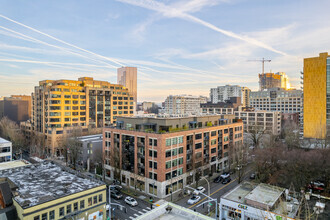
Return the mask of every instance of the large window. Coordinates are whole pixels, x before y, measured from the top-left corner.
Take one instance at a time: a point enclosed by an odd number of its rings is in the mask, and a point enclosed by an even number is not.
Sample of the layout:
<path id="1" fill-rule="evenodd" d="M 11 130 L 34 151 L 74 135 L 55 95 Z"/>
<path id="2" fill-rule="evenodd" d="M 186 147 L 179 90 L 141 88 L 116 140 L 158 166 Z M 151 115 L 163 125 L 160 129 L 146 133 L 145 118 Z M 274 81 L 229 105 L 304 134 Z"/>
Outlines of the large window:
<path id="1" fill-rule="evenodd" d="M 64 207 L 60 207 L 62 208 L 59 208 L 59 216 L 64 216 Z"/>
<path id="2" fill-rule="evenodd" d="M 66 210 L 67 208 L 67 212 L 65 213 L 70 214 L 71 212 L 71 204 L 69 204 L 68 206 L 67 204 Z"/>
<path id="3" fill-rule="evenodd" d="M 80 209 L 84 209 L 85 205 L 85 201 L 83 200 L 81 200 L 80 203 Z"/>
<path id="4" fill-rule="evenodd" d="M 195 148 L 196 150 L 202 148 L 202 143 L 197 143 L 196 145 L 195 143 Z"/>

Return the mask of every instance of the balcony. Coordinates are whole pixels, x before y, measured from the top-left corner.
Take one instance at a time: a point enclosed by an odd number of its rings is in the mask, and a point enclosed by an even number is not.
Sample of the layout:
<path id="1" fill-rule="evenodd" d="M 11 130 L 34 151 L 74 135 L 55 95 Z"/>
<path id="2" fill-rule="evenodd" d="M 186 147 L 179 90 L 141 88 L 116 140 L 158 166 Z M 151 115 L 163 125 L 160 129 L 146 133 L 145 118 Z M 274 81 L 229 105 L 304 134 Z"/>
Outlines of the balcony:
<path id="1" fill-rule="evenodd" d="M 138 159 L 139 158 L 145 159 L 145 155 L 141 154 L 143 153 L 138 153 L 137 157 L 138 155 Z"/>
<path id="2" fill-rule="evenodd" d="M 145 169 L 145 168 L 144 164 L 140 163 L 138 163 L 138 168 Z"/>
<path id="3" fill-rule="evenodd" d="M 192 154 L 192 150 L 187 150 L 187 154 Z"/>

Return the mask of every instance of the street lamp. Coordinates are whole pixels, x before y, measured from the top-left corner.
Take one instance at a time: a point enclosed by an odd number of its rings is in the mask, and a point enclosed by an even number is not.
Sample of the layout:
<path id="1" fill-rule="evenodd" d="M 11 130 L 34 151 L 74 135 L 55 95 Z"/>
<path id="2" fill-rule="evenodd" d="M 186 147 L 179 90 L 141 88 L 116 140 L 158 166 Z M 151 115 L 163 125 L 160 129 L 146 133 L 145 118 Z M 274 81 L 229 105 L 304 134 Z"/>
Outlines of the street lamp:
<path id="1" fill-rule="evenodd" d="M 202 178 L 201 176 L 201 179 L 205 179 L 207 181 L 208 187 L 208 196 L 210 199 L 210 185 L 208 180 L 203 176 Z M 210 207 L 208 204 L 208 212 L 210 212 Z"/>

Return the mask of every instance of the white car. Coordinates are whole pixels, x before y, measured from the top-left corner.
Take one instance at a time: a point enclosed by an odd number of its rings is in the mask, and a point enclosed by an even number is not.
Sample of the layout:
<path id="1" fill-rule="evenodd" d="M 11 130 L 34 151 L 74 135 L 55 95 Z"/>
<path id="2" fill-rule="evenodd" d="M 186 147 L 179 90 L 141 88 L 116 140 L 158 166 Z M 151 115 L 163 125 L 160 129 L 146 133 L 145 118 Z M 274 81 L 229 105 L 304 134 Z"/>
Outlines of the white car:
<path id="1" fill-rule="evenodd" d="M 193 194 L 198 195 L 201 193 L 205 192 L 205 188 L 201 186 L 199 187 L 198 187 L 194 190 Z"/>
<path id="2" fill-rule="evenodd" d="M 187 203 L 191 205 L 196 203 L 202 198 L 199 196 L 193 195 L 193 197 L 188 200 Z"/>
<path id="3" fill-rule="evenodd" d="M 138 204 L 138 203 L 134 198 L 130 197 L 126 197 L 125 200 L 126 203 L 131 206 L 137 206 Z"/>
<path id="4" fill-rule="evenodd" d="M 230 175 L 230 173 L 229 172 L 225 172 L 221 175 L 220 176 L 224 179 L 225 179 L 229 177 Z"/>

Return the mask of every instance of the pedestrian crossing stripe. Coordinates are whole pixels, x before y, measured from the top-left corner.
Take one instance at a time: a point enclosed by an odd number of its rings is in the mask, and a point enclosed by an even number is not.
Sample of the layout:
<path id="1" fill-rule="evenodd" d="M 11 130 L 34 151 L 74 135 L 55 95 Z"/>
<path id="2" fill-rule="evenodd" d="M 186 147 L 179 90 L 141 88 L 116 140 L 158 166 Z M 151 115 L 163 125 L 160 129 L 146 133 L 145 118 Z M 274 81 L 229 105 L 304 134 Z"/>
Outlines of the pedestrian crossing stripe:
<path id="1" fill-rule="evenodd" d="M 149 210 L 151 210 L 151 208 L 149 207 L 145 207 Z"/>
<path id="2" fill-rule="evenodd" d="M 148 210 L 142 209 L 144 212 L 148 212 Z"/>
<path id="3" fill-rule="evenodd" d="M 134 214 L 134 216 L 138 217 L 139 215 L 138 214 Z"/>
<path id="4" fill-rule="evenodd" d="M 130 216 L 129 218 L 133 220 L 136 219 L 134 217 Z"/>
<path id="5" fill-rule="evenodd" d="M 137 211 L 139 212 L 137 213 L 144 214 L 143 212 L 139 211 Z"/>

